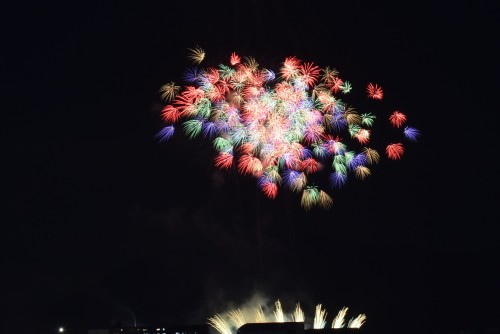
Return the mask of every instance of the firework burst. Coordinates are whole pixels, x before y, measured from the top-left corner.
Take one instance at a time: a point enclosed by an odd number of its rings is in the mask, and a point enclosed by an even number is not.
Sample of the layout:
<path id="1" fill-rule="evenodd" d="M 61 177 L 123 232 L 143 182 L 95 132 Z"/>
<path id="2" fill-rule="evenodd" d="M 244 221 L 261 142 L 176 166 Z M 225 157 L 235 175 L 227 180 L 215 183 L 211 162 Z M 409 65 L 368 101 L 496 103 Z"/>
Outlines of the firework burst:
<path id="1" fill-rule="evenodd" d="M 188 49 L 189 53 L 188 58 L 192 60 L 194 64 L 199 64 L 204 60 L 205 56 L 205 52 L 201 47 L 197 46 L 194 48 L 190 48 Z"/>
<path id="2" fill-rule="evenodd" d="M 174 99 L 177 95 L 181 87 L 176 85 L 175 82 L 171 82 L 162 86 L 160 89 L 161 96 L 164 101 L 169 102 Z"/>
<path id="3" fill-rule="evenodd" d="M 393 111 L 387 123 L 401 132 L 401 137 L 388 144 L 383 150 L 371 147 L 372 131 L 377 115 L 370 113 L 358 113 L 356 109 L 344 102 L 344 96 L 353 90 L 352 84 L 341 78 L 338 70 L 329 67 L 321 68 L 313 62 L 305 62 L 294 56 L 286 57 L 276 75 L 272 69 L 262 68 L 253 57 L 242 57 L 235 52 L 228 57 L 229 63 L 201 69 L 197 66 L 205 60 L 205 51 L 198 46 L 189 50 L 188 58 L 196 65 L 187 70 L 184 76 L 185 87 L 177 86 L 173 81 L 164 85 L 160 90 L 162 99 L 167 103 L 162 110 L 162 118 L 167 125 L 156 134 L 159 141 L 165 141 L 174 136 L 178 124 L 189 139 L 200 137 L 212 141 L 215 150 L 214 167 L 224 170 L 231 170 L 256 178 L 258 187 L 267 198 L 276 199 L 281 191 L 286 190 L 299 194 L 301 206 L 307 211 L 317 207 L 327 209 L 333 206 L 332 192 L 346 185 L 350 176 L 362 180 L 372 175 L 371 165 L 378 163 L 381 157 L 379 150 L 385 151 L 385 156 L 390 160 L 401 160 L 405 149 L 402 141 L 416 142 L 421 133 L 415 127 L 405 126 L 409 118 L 400 111 Z M 384 91 L 378 84 L 370 83 L 366 86 L 367 97 L 377 103 L 384 97 Z M 325 171 L 327 175 L 324 182 L 313 176 Z"/>

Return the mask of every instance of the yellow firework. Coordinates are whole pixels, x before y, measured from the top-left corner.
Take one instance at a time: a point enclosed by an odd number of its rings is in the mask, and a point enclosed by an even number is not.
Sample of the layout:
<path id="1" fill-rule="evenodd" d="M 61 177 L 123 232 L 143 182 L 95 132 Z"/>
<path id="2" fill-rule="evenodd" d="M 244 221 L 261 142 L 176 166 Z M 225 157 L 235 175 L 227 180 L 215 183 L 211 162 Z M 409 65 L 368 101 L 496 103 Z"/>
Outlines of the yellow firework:
<path id="1" fill-rule="evenodd" d="M 379 154 L 376 150 L 366 147 L 365 146 L 364 150 L 368 163 L 372 164 L 374 163 L 378 163 L 380 159 L 380 155 Z"/>
<path id="2" fill-rule="evenodd" d="M 177 95 L 181 87 L 180 86 L 176 86 L 174 82 L 170 82 L 170 83 L 165 84 L 160 88 L 161 98 L 167 102 L 173 100 Z"/>
<path id="3" fill-rule="evenodd" d="M 192 60 L 195 64 L 199 64 L 204 60 L 205 56 L 205 52 L 201 47 L 197 46 L 194 48 L 188 48 L 189 53 L 188 58 Z"/>
<path id="4" fill-rule="evenodd" d="M 362 165 L 355 167 L 355 174 L 357 178 L 363 180 L 367 177 L 371 175 L 371 172 L 369 168 L 365 166 L 360 166 Z"/>
<path id="5" fill-rule="evenodd" d="M 322 190 L 320 190 L 319 193 L 319 205 L 324 208 L 330 208 L 333 204 L 333 199 L 327 193 Z"/>

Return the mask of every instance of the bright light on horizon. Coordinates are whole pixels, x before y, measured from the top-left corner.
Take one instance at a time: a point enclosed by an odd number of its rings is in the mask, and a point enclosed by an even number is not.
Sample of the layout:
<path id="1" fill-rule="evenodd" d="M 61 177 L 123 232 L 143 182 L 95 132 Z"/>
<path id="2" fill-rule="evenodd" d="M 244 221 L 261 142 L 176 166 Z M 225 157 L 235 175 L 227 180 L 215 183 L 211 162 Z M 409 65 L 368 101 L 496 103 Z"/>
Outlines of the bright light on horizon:
<path id="1" fill-rule="evenodd" d="M 249 323 L 247 319 L 253 319 L 256 323 L 263 322 L 270 322 L 281 323 L 289 321 L 298 322 L 305 322 L 305 315 L 298 302 L 293 312 L 287 316 L 279 299 L 274 304 L 274 310 L 271 312 L 269 305 L 260 305 L 251 307 L 256 314 L 251 314 L 246 306 L 242 309 L 238 308 L 221 313 L 217 313 L 215 316 L 207 318 L 208 324 L 220 334 L 236 334 L 243 325 Z M 326 328 L 327 320 L 327 313 L 322 304 L 317 304 L 313 324 L 313 329 L 322 329 Z M 331 328 L 337 329 L 346 327 L 345 319 L 348 308 L 344 306 L 332 320 Z M 360 314 L 356 317 L 351 319 L 346 326 L 349 328 L 361 328 L 366 321 L 366 314 Z M 264 309 L 268 310 L 269 314 L 265 314 Z M 273 319 L 268 321 L 265 319 Z"/>

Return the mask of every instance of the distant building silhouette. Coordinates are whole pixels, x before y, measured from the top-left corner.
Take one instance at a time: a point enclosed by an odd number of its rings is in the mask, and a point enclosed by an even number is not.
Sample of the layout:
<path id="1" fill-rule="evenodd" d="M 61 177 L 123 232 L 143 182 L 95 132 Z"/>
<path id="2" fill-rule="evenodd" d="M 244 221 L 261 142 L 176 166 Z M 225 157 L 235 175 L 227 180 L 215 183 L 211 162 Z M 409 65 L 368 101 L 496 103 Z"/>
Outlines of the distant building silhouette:
<path id="1" fill-rule="evenodd" d="M 266 323 L 246 323 L 237 330 L 237 334 L 363 334 L 362 328 L 350 328 L 346 327 L 342 328 L 306 329 L 303 322 L 270 322 Z M 208 324 L 203 325 L 153 326 L 125 327 L 116 327 L 108 329 L 89 329 L 87 334 L 212 334 Z"/>
<path id="2" fill-rule="evenodd" d="M 248 323 L 242 326 L 238 329 L 237 334 L 356 334 L 356 333 L 360 334 L 363 332 L 362 328 L 350 328 L 346 327 L 342 328 L 329 328 L 325 327 L 324 329 L 305 329 L 303 322 L 271 322 L 267 323 Z"/>
<path id="3" fill-rule="evenodd" d="M 304 334 L 304 322 L 282 322 L 284 323 L 276 322 L 270 322 L 268 323 L 249 323 L 245 324 L 238 329 L 238 334 Z"/>
<path id="4" fill-rule="evenodd" d="M 150 326 L 128 327 L 115 327 L 108 329 L 89 329 L 87 334 L 210 334 L 208 325 L 176 325 L 174 326 L 170 325 L 168 326 Z"/>

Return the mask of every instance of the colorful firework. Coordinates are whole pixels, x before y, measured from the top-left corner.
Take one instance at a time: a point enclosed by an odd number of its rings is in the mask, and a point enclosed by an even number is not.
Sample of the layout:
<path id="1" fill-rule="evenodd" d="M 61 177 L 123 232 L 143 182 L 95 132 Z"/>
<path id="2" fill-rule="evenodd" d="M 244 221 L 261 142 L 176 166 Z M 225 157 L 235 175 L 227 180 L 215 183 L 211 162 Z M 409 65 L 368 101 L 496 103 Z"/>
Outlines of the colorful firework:
<path id="1" fill-rule="evenodd" d="M 354 89 L 349 82 L 340 78 L 338 71 L 329 67 L 321 68 L 312 62 L 305 62 L 294 56 L 285 58 L 277 76 L 273 70 L 260 67 L 255 58 L 239 56 L 235 51 L 229 57 L 229 63 L 201 69 L 197 66 L 205 60 L 205 51 L 198 46 L 189 50 L 189 58 L 195 66 L 186 71 L 184 77 L 186 84 L 182 89 L 173 82 L 163 85 L 160 90 L 162 99 L 168 104 L 163 108 L 161 114 L 166 126 L 157 133 L 158 141 L 166 141 L 176 134 L 175 127 L 179 122 L 185 135 L 191 139 L 201 136 L 212 143 L 215 151 L 214 166 L 219 169 L 236 171 L 256 178 L 258 186 L 264 195 L 274 200 L 283 189 L 300 194 L 302 209 L 310 210 L 316 207 L 327 209 L 333 207 L 334 201 L 329 192 L 345 186 L 350 175 L 362 181 L 371 175 L 371 166 L 381 161 L 378 150 L 370 146 L 373 125 L 377 116 L 371 113 L 360 113 L 343 101 L 343 97 Z M 390 160 L 401 159 L 405 150 L 402 141 L 416 142 L 421 132 L 413 127 L 405 126 L 400 140 L 385 147 L 386 157 Z M 407 115 L 395 110 L 388 119 L 390 126 L 400 130 L 407 121 Z M 383 87 L 370 82 L 365 88 L 369 99 L 377 101 L 384 97 Z M 321 181 L 315 181 L 315 174 L 326 170 L 329 174 L 323 187 Z"/>

